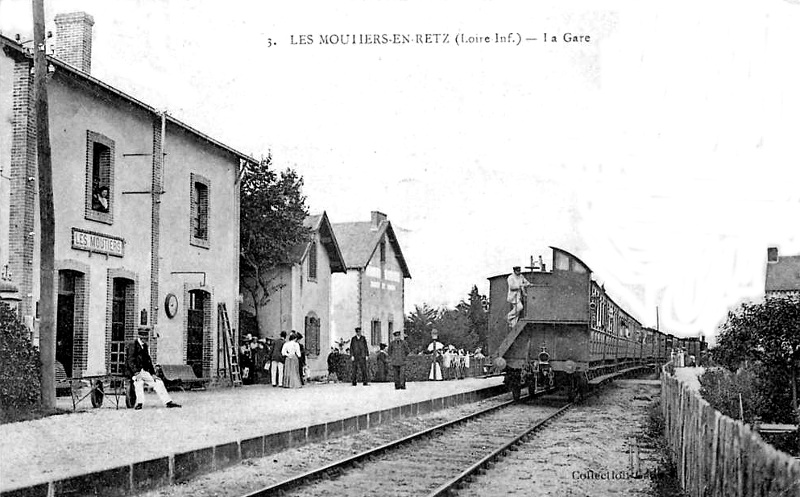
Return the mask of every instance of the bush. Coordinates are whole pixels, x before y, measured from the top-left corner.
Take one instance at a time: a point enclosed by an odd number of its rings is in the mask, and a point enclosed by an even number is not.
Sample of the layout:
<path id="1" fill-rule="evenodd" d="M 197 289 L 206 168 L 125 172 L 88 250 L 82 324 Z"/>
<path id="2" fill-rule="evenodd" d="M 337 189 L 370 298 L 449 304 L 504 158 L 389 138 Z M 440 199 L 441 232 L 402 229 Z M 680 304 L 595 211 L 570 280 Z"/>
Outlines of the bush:
<path id="1" fill-rule="evenodd" d="M 10 309 L 7 304 L 0 302 L 0 363 L 2 367 L 0 371 L 0 422 L 5 423 L 24 418 L 40 408 L 41 382 L 41 369 L 39 352 L 31 343 L 28 330 L 19 320 L 15 312 Z"/>
<path id="2" fill-rule="evenodd" d="M 708 369 L 699 379 L 701 396 L 720 412 L 734 419 L 740 419 L 739 395 L 741 394 L 745 423 L 752 424 L 758 416 L 764 423 L 794 423 L 791 406 L 791 384 L 789 378 L 784 378 L 780 371 L 769 370 L 761 364 L 755 363 L 739 369 L 735 374 L 723 368 Z"/>

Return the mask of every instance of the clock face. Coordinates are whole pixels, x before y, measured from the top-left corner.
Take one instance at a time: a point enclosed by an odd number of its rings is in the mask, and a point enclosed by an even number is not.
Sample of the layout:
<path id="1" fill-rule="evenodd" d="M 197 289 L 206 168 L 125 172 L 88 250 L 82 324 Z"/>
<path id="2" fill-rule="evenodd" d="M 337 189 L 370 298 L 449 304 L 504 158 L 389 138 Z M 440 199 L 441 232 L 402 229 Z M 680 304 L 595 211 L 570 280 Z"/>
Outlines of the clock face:
<path id="1" fill-rule="evenodd" d="M 171 293 L 167 295 L 165 302 L 165 312 L 169 318 L 173 318 L 177 313 L 178 306 L 178 302 L 177 297 Z"/>

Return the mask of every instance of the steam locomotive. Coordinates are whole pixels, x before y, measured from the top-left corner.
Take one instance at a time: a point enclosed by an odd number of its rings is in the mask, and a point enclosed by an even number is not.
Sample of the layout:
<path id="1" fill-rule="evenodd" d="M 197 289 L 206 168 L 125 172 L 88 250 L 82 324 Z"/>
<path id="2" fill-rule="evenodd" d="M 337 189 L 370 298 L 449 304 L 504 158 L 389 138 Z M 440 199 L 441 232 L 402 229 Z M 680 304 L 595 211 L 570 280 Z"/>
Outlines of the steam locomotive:
<path id="1" fill-rule="evenodd" d="M 507 302 L 508 288 L 508 273 L 490 277 L 489 350 L 497 367 L 505 370 L 505 381 L 515 398 L 519 398 L 523 387 L 528 387 L 530 392 L 548 388 L 565 388 L 570 398 L 581 395 L 592 385 L 621 374 L 662 364 L 669 360 L 671 349 L 699 341 L 695 339 L 677 339 L 672 335 L 644 326 L 610 297 L 603 286 L 593 279 L 591 269 L 576 256 L 560 248 L 550 247 L 553 252 L 553 267 L 549 272 L 541 261 L 522 274 L 529 283 L 521 317 L 513 328 L 506 319 L 511 305 Z M 697 346 L 699 360 L 701 346 Z"/>

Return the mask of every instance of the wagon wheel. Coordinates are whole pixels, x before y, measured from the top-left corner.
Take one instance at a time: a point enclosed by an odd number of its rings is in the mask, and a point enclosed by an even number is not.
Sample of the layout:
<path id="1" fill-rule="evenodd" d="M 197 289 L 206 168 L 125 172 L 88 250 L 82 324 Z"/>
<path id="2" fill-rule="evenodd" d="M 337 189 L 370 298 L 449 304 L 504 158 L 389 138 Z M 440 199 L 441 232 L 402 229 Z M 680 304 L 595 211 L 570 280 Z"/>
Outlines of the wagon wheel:
<path id="1" fill-rule="evenodd" d="M 104 396 L 104 388 L 102 380 L 96 380 L 90 396 L 91 403 L 94 408 L 102 407 Z"/>
<path id="2" fill-rule="evenodd" d="M 126 380 L 125 392 L 126 408 L 133 408 L 136 404 L 136 394 L 133 380 Z"/>

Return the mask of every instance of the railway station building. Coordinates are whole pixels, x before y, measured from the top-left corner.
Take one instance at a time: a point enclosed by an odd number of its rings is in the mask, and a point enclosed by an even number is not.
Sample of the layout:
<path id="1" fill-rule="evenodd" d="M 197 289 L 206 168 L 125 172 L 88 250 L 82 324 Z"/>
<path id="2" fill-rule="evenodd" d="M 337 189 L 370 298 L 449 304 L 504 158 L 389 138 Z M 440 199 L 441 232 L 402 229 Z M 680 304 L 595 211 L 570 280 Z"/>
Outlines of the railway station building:
<path id="1" fill-rule="evenodd" d="M 335 344 L 350 340 L 356 327 L 360 327 L 370 346 L 377 349 L 380 343 L 388 343 L 395 328 L 403 328 L 405 279 L 411 276 L 394 229 L 384 213 L 372 210 L 370 222 L 333 223 L 333 228 L 343 253 L 347 271 L 343 274 L 335 274 L 333 278 L 333 318 L 332 339 Z"/>
<path id="2" fill-rule="evenodd" d="M 93 18 L 84 12 L 56 15 L 56 52 L 48 60 L 50 68 L 48 83 L 55 217 L 55 239 L 57 358 L 69 376 L 123 372 L 125 341 L 133 338 L 140 327 L 149 330 L 152 358 L 162 364 L 191 365 L 198 376 L 214 376 L 220 363 L 218 321 L 226 313 L 233 328 L 238 328 L 239 282 L 238 260 L 239 228 L 239 178 L 249 157 L 90 75 Z M 11 39 L 0 35 L 0 165 L 0 212 L 0 261 L 3 298 L 14 303 L 37 344 L 39 329 L 39 269 L 40 235 L 37 184 L 36 134 L 31 50 Z"/>
<path id="3" fill-rule="evenodd" d="M 325 212 L 319 215 L 310 215 L 304 221 L 304 225 L 312 230 L 311 240 L 307 243 L 294 247 L 289 255 L 289 262 L 272 270 L 266 277 L 270 284 L 271 291 L 267 302 L 256 311 L 250 293 L 243 290 L 242 310 L 257 316 L 260 332 L 273 339 L 278 337 L 280 331 L 296 330 L 302 333 L 309 370 L 312 376 L 327 373 L 327 357 L 331 342 L 331 322 L 332 278 L 335 273 L 346 273 L 345 262 L 328 216 Z"/>

